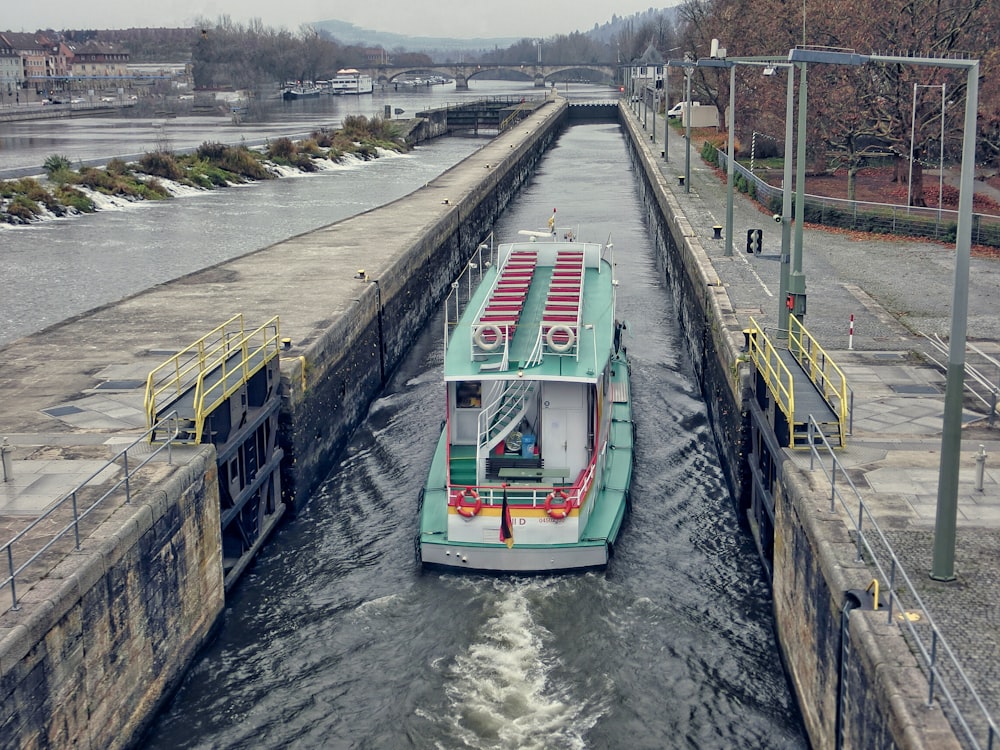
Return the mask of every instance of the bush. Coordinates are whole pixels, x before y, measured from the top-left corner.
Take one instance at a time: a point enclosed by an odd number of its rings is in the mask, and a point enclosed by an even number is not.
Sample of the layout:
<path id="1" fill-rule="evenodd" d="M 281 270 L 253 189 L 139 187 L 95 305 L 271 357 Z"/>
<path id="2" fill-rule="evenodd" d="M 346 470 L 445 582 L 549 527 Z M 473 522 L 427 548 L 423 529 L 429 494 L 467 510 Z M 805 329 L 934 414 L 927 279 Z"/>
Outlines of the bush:
<path id="1" fill-rule="evenodd" d="M 140 168 L 144 173 L 174 181 L 183 180 L 184 174 L 172 153 L 161 150 L 144 154 L 139 161 Z"/>
<path id="2" fill-rule="evenodd" d="M 66 185 L 59 185 L 53 193 L 59 202 L 82 213 L 91 213 L 96 210 L 94 202 L 86 195 L 77 189 Z"/>
<path id="3" fill-rule="evenodd" d="M 716 167 L 720 166 L 719 165 L 718 149 L 709 141 L 704 141 L 701 151 L 701 156 L 704 161 Z"/>
<path id="4" fill-rule="evenodd" d="M 288 137 L 282 137 L 268 143 L 267 148 L 267 156 L 273 160 L 291 160 L 298 152 L 296 145 Z"/>
<path id="5" fill-rule="evenodd" d="M 132 174 L 132 171 L 129 165 L 123 160 L 119 158 L 114 158 L 109 161 L 105 168 L 105 171 L 112 175 L 123 176 Z"/>
<path id="6" fill-rule="evenodd" d="M 65 173 L 70 171 L 72 167 L 71 161 L 68 157 L 61 155 L 51 155 L 44 161 L 43 168 L 47 176 L 52 179 L 54 174 Z"/>

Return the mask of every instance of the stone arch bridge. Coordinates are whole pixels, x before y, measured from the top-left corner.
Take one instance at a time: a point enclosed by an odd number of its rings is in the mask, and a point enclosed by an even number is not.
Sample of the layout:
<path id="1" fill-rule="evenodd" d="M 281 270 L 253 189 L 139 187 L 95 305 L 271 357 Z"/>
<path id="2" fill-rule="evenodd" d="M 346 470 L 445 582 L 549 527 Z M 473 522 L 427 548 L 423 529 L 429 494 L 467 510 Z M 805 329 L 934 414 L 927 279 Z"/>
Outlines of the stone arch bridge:
<path id="1" fill-rule="evenodd" d="M 414 66 L 375 65 L 362 70 L 372 77 L 373 82 L 377 85 L 392 85 L 397 79 L 429 75 L 449 76 L 455 80 L 457 90 L 468 90 L 470 79 L 500 70 L 521 77 L 525 80 L 533 80 L 535 88 L 543 88 L 557 74 L 580 72 L 590 82 L 612 84 L 616 83 L 619 66 L 612 64 L 584 63 L 511 64 L 481 63 L 444 63 Z"/>

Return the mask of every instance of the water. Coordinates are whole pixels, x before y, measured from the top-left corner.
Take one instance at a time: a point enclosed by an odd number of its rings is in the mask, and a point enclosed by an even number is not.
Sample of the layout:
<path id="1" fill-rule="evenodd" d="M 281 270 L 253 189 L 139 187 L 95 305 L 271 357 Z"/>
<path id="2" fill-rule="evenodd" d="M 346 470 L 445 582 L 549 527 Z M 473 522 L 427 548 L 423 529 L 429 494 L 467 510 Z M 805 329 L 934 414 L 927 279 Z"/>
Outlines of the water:
<path id="1" fill-rule="evenodd" d="M 402 156 L 388 156 L 369 162 L 353 162 L 329 171 L 211 191 L 194 191 L 170 201 L 107 205 L 98 213 L 15 227 L 0 223 L 0 346 L 81 313 L 161 283 L 384 204 L 414 191 L 482 146 L 482 140 L 449 138 L 431 141 Z M 75 161 L 100 162 L 166 145 L 174 149 L 190 148 L 207 141 L 238 142 L 241 137 L 260 138 L 302 133 L 352 114 L 381 112 L 383 102 L 398 101 L 410 114 L 465 97 L 540 95 L 528 84 L 477 81 L 470 92 L 456 92 L 452 86 L 360 97 L 327 97 L 279 106 L 269 121 L 235 129 L 219 118 L 180 118 L 162 121 L 85 118 L 0 124 L 0 172 L 7 167 L 41 164 L 48 155 L 64 152 Z M 608 92 L 603 87 L 570 85 L 569 97 L 590 97 Z"/>
<path id="2" fill-rule="evenodd" d="M 323 485 L 271 542 L 227 602 L 223 630 L 193 666 L 171 704 L 159 716 L 143 744 L 146 748 L 503 748 L 807 748 L 774 642 L 770 600 L 751 541 L 740 531 L 725 485 L 701 396 L 679 333 L 674 309 L 644 228 L 625 147 L 614 125 L 576 126 L 563 134 L 497 227 L 500 239 L 512 239 L 517 229 L 542 227 L 553 208 L 586 239 L 614 239 L 619 280 L 619 311 L 628 321 L 638 436 L 631 513 L 607 571 L 526 579 L 421 571 L 414 558 L 418 497 L 443 417 L 441 319 L 431 321 Z"/>
<path id="3" fill-rule="evenodd" d="M 546 93 L 529 82 L 481 81 L 472 79 L 469 91 L 456 91 L 453 83 L 422 88 L 380 91 L 362 96 L 326 96 L 298 101 L 269 103 L 259 119 L 233 124 L 226 115 L 139 118 L 119 116 L 96 116 L 0 123 L 0 178 L 41 171 L 40 167 L 49 156 L 56 154 L 67 156 L 73 163 L 90 163 L 113 157 L 135 160 L 144 152 L 162 149 L 171 150 L 191 149 L 207 141 L 256 145 L 279 135 L 304 136 L 319 128 L 336 128 L 348 115 L 383 116 L 385 107 L 390 106 L 394 118 L 413 118 L 418 112 L 465 101 L 497 96 L 536 98 Z M 559 93 L 570 98 L 609 98 L 616 93 L 608 87 L 580 84 L 560 86 Z M 403 114 L 395 115 L 395 109 L 403 109 Z"/>
<path id="4" fill-rule="evenodd" d="M 197 191 L 169 200 L 124 204 L 92 214 L 15 227 L 0 225 L 0 345 L 108 302 L 112 302 L 187 273 L 230 259 L 384 204 L 412 192 L 480 147 L 482 140 L 438 139 L 405 155 L 390 155 L 368 162 L 356 161 L 327 171 L 209 191 Z"/>

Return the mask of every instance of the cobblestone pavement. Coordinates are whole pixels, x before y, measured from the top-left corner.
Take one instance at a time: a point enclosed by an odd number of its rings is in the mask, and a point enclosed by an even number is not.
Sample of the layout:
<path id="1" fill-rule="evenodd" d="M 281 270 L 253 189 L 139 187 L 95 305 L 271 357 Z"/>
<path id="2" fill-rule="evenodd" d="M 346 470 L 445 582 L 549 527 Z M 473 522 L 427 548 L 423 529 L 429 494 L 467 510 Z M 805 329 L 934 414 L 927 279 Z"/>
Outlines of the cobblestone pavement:
<path id="1" fill-rule="evenodd" d="M 846 448 L 837 453 L 926 607 L 915 627 L 927 633 L 933 620 L 993 718 L 1000 716 L 1000 431 L 989 424 L 986 405 L 966 397 L 960 462 L 955 581 L 944 583 L 931 580 L 945 385 L 944 364 L 949 358 L 933 346 L 927 336 L 949 337 L 954 285 L 955 245 L 904 238 L 829 231 L 808 224 L 803 233 L 803 267 L 808 303 L 804 324 L 844 371 L 854 394 L 853 429 Z M 742 325 L 747 326 L 752 315 L 774 340 L 779 310 L 778 285 L 781 233 L 772 216 L 752 200 L 737 192 L 734 207 L 732 256 L 724 255 L 724 240 L 715 240 L 713 226 L 724 226 L 727 200 L 725 175 L 700 161 L 700 142 L 692 142 L 690 191 L 679 185 L 685 170 L 685 143 L 681 134 L 671 132 L 667 161 L 663 157 L 663 119 L 656 118 L 656 140 L 645 145 L 660 164 L 666 181 L 699 237 Z M 1000 261 L 971 258 L 967 338 L 985 354 L 1000 360 Z M 960 702 L 983 747 L 987 744 L 987 722 L 968 694 Z M 763 230 L 763 252 L 757 257 L 742 248 L 748 228 Z M 985 357 L 972 353 L 966 359 L 996 384 L 1000 373 Z M 976 454 L 982 445 L 987 454 L 981 491 L 976 489 Z M 796 465 L 809 471 L 808 452 L 785 451 Z M 853 341 L 849 340 L 851 314 L 855 315 Z"/>

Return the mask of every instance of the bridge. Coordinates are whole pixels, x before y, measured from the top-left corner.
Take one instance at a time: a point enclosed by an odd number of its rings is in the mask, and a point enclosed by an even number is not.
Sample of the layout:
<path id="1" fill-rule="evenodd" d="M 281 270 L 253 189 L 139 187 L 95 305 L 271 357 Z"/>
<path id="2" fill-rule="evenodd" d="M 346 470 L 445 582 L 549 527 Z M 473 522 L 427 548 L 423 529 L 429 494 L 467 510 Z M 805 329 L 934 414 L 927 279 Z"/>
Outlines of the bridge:
<path id="1" fill-rule="evenodd" d="M 468 81 L 476 77 L 499 71 L 533 81 L 536 88 L 543 88 L 556 76 L 565 81 L 567 74 L 579 75 L 579 80 L 600 84 L 612 85 L 616 82 L 619 66 L 611 64 L 570 62 L 566 63 L 536 63 L 514 64 L 486 63 L 447 63 L 410 66 L 376 65 L 364 69 L 376 85 L 391 86 L 400 79 L 436 75 L 447 75 L 455 80 L 457 90 L 469 90 Z"/>

